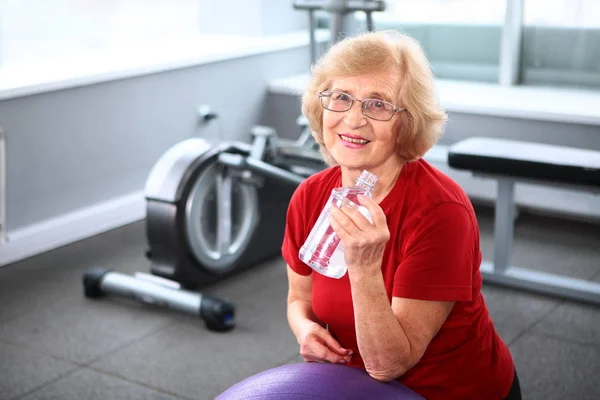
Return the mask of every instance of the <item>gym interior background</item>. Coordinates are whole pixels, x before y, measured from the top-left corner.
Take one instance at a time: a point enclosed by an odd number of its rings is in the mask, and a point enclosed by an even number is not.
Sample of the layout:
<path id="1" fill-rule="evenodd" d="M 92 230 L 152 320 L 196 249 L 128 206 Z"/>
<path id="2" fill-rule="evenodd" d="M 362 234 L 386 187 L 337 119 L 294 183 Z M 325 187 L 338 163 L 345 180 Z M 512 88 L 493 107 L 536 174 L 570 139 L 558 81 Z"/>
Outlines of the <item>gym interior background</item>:
<path id="1" fill-rule="evenodd" d="M 262 370 L 301 360 L 285 317 L 286 276 L 282 259 L 275 257 L 201 290 L 231 300 L 236 306 L 237 328 L 225 333 L 211 332 L 199 318 L 117 298 L 98 301 L 84 297 L 81 278 L 89 266 L 102 266 L 126 273 L 148 271 L 145 184 L 153 166 L 169 148 L 189 138 L 201 138 L 211 142 L 234 141 L 249 143 L 251 130 L 258 125 L 272 127 L 279 137 L 292 140 L 299 136 L 299 97 L 308 77 L 311 60 L 308 12 L 294 7 L 292 1 L 271 0 L 85 1 L 0 0 L 0 305 L 0 399 L 211 399 L 233 384 Z M 447 162 L 448 149 L 458 141 L 475 136 L 511 139 L 600 151 L 600 2 L 591 0 L 387 0 L 385 12 L 373 13 L 375 29 L 401 29 L 421 41 L 436 75 L 440 100 L 450 116 L 446 132 L 439 145 L 427 155 L 428 160 L 460 183 L 475 203 L 482 234 L 483 257 L 493 257 L 495 180 L 452 169 Z M 484 284 L 484 294 L 496 326 L 515 356 L 525 399 L 596 399 L 600 397 L 600 308 L 593 304 Z M 597 192 L 575 190 L 566 186 L 518 182 L 515 194 L 519 213 L 514 225 L 513 262 L 538 271 L 550 272 L 600 284 L 600 197 Z M 315 12 L 315 39 L 321 50 L 329 44 L 329 13 Z M 357 11 L 343 17 L 353 31 L 364 30 L 365 15 Z"/>

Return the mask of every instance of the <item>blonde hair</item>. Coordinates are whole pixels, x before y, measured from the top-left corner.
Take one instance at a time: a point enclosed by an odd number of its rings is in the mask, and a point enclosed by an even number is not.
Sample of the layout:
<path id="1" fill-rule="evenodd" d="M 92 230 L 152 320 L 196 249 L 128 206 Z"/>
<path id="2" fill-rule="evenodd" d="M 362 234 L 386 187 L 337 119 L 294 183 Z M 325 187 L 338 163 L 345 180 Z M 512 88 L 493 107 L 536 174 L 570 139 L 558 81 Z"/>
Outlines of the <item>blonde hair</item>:
<path id="1" fill-rule="evenodd" d="M 368 74 L 385 73 L 391 71 L 396 72 L 398 77 L 396 98 L 392 101 L 395 105 L 407 109 L 397 114 L 392 128 L 397 138 L 396 147 L 398 155 L 406 162 L 414 161 L 422 157 L 437 141 L 442 133 L 448 115 L 439 107 L 435 93 L 433 74 L 428 61 L 421 47 L 417 41 L 402 33 L 388 30 L 388 31 L 369 32 L 339 41 L 312 66 L 312 77 L 307 89 L 302 98 L 302 112 L 308 120 L 313 136 L 319 145 L 324 159 L 329 165 L 337 164 L 324 145 L 323 130 L 323 111 L 318 94 L 329 87 L 335 78 Z"/>

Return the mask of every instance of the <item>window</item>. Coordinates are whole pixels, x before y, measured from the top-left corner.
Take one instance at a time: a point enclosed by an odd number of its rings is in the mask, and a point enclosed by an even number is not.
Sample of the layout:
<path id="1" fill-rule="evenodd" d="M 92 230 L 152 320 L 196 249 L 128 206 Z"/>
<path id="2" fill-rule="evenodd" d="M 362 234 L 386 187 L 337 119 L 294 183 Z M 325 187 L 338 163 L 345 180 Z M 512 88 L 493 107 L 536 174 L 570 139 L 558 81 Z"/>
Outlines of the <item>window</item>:
<path id="1" fill-rule="evenodd" d="M 383 15 L 374 17 L 376 29 L 394 28 L 402 30 L 419 41 L 423 47 L 430 61 L 435 74 L 440 78 L 444 78 L 498 82 L 500 45 L 506 5 L 506 0 L 396 0 L 387 2 L 389 8 Z"/>
<path id="2" fill-rule="evenodd" d="M 437 78 L 499 83 L 500 69 L 505 77 L 507 68 L 500 64 L 505 16 L 507 4 L 524 4 L 521 39 L 513 55 L 502 60 L 517 60 L 511 71 L 511 82 L 533 85 L 570 86 L 600 89 L 600 0 L 387 0 L 387 11 L 373 14 L 376 29 L 397 29 L 405 32 L 421 42 Z M 197 46 L 196 37 L 211 35 L 219 38 L 227 36 L 245 37 L 249 35 L 284 31 L 304 19 L 288 4 L 275 7 L 266 0 L 232 0 L 226 3 L 209 0 L 0 0 L 0 66 L 18 67 L 29 64 L 36 67 L 45 60 L 58 59 L 70 66 L 72 58 L 65 61 L 63 57 L 72 56 L 84 60 L 78 55 L 91 51 L 115 48 L 122 54 L 132 54 L 137 57 L 139 52 L 154 58 L 157 48 L 172 50 L 172 42 L 182 45 Z M 328 16 L 319 13 L 319 27 L 327 24 Z M 359 23 L 364 21 L 364 13 L 356 13 Z M 215 40 L 205 38 L 207 44 L 214 44 Z M 267 19 L 263 14 L 278 18 Z"/>
<path id="3" fill-rule="evenodd" d="M 521 79 L 524 84 L 562 86 L 593 87 L 600 88 L 600 0 L 525 0 L 524 16 L 523 49 Z"/>
<path id="4" fill-rule="evenodd" d="M 175 2 L 168 0 L 0 0 L 0 65 L 14 65 L 34 63 L 45 59 L 112 47 L 137 45 L 142 43 L 147 44 L 167 39 L 171 40 L 199 32 L 200 0 L 179 0 Z"/>
<path id="5" fill-rule="evenodd" d="M 495 82 L 499 82 L 500 54 L 507 3 L 514 0 L 388 0 L 386 12 L 374 15 L 376 29 L 399 29 L 416 38 L 425 50 L 437 77 L 442 78 Z M 520 58 L 520 79 L 517 83 L 536 85 L 569 86 L 592 88 L 600 88 L 600 0 L 523 0 L 523 20 L 519 21 L 523 26 L 521 52 L 512 55 Z"/>
<path id="6" fill-rule="evenodd" d="M 484 1 L 476 0 L 400 0 L 388 1 L 387 6 L 388 14 L 392 15 L 397 19 L 403 22 L 420 23 L 439 24 L 444 23 L 448 24 L 487 25 L 502 25 L 504 21 L 505 0 L 488 0 Z"/>

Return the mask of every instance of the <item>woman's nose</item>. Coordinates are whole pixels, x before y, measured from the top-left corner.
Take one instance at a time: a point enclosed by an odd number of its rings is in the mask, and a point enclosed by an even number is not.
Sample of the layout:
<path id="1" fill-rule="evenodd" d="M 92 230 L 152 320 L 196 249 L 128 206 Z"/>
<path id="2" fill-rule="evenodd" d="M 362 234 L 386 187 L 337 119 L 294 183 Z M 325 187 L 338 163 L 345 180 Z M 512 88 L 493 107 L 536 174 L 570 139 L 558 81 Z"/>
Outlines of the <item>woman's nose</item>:
<path id="1" fill-rule="evenodd" d="M 358 102 L 359 101 L 355 101 L 351 108 L 347 111 L 344 119 L 349 128 L 355 128 L 360 127 L 366 124 L 366 116 L 362 112 L 362 103 Z"/>

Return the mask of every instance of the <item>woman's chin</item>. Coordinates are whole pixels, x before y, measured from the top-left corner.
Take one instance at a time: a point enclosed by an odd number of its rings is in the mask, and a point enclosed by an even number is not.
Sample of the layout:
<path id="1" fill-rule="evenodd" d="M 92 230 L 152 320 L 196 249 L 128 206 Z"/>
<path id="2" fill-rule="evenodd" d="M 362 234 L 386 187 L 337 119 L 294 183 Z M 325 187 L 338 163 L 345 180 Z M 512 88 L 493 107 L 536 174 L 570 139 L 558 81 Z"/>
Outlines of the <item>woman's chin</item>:
<path id="1" fill-rule="evenodd" d="M 361 161 L 361 160 L 354 159 L 350 160 L 341 158 L 342 159 L 336 159 L 338 165 L 341 167 L 348 169 L 363 169 L 366 167 L 366 163 Z"/>
<path id="2" fill-rule="evenodd" d="M 339 165 L 356 168 L 364 164 L 367 158 L 360 152 L 343 148 L 341 149 L 335 149 L 338 151 L 331 152 L 333 157 Z"/>

